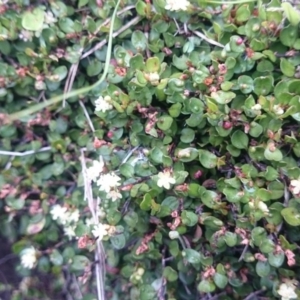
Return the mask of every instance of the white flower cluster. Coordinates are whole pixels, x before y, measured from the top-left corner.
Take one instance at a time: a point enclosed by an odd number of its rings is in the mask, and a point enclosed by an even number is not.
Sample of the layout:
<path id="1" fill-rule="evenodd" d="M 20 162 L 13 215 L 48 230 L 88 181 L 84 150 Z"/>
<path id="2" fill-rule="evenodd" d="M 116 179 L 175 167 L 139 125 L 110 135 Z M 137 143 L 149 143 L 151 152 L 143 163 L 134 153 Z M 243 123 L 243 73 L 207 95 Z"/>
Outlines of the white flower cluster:
<path id="1" fill-rule="evenodd" d="M 280 285 L 278 291 L 277 289 L 277 293 L 281 296 L 281 300 L 294 300 L 298 299 L 298 297 L 296 293 L 295 294 L 296 286 L 298 282 L 294 280 L 291 280 L 286 282 Z"/>
<path id="2" fill-rule="evenodd" d="M 280 115 L 284 114 L 284 112 L 283 108 L 279 105 L 274 105 L 273 108 L 273 110 L 276 115 Z"/>
<path id="3" fill-rule="evenodd" d="M 290 185 L 290 189 L 292 193 L 296 196 L 300 196 L 300 178 L 296 179 L 298 180 L 291 180 Z"/>
<path id="4" fill-rule="evenodd" d="M 107 96 L 104 97 L 104 99 L 101 95 L 95 102 L 95 107 L 96 105 L 95 111 L 100 111 L 105 113 L 107 111 L 112 109 L 113 107 L 111 103 L 111 97 Z"/>
<path id="5" fill-rule="evenodd" d="M 160 187 L 164 187 L 166 189 L 170 189 L 171 184 L 175 184 L 176 180 L 175 179 L 172 175 L 170 171 L 166 170 L 162 171 L 164 172 L 159 172 L 158 174 L 158 178 L 157 185 Z"/>
<path id="6" fill-rule="evenodd" d="M 167 10 L 174 11 L 178 11 L 183 10 L 181 11 L 186 11 L 188 7 L 190 4 L 190 2 L 186 0 L 166 0 L 166 4 L 165 9 Z"/>
<path id="7" fill-rule="evenodd" d="M 256 104 L 252 106 L 251 109 L 255 111 L 259 112 L 262 108 L 260 104 Z"/>
<path id="8" fill-rule="evenodd" d="M 113 202 L 117 200 L 122 198 L 122 195 L 117 188 L 117 187 L 121 185 L 120 180 L 121 182 L 121 178 L 114 173 L 115 172 L 103 173 L 104 169 L 104 162 L 102 157 L 100 157 L 99 161 L 94 160 L 92 166 L 87 169 L 87 175 L 90 180 L 94 181 L 99 188 L 100 191 L 104 191 L 106 194 L 107 198 L 112 200 Z"/>
<path id="9" fill-rule="evenodd" d="M 21 256 L 21 265 L 25 268 L 31 269 L 36 266 L 37 260 L 36 253 L 37 255 L 37 253 L 34 247 L 30 247 L 22 250 L 20 254 Z"/>
<path id="10" fill-rule="evenodd" d="M 79 214 L 79 210 L 77 209 L 70 211 L 67 207 L 56 204 L 51 209 L 50 214 L 52 215 L 52 219 L 57 221 L 59 224 L 63 225 L 64 233 L 67 236 L 71 239 L 76 236 L 75 231 L 76 225 L 79 220 L 80 215 Z"/>

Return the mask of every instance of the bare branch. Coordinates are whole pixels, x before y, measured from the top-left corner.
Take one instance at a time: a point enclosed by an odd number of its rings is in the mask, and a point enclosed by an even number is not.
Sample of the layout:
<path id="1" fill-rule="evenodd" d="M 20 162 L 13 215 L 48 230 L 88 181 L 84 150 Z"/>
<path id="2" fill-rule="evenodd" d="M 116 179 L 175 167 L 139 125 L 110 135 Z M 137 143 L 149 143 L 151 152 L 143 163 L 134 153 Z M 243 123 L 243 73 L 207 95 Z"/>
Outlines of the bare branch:
<path id="1" fill-rule="evenodd" d="M 42 152 L 50 151 L 51 149 L 51 147 L 49 146 L 47 147 L 45 147 L 38 150 L 30 150 L 23 152 L 16 152 L 10 151 L 0 150 L 0 155 L 18 156 L 20 157 L 37 153 Z"/>

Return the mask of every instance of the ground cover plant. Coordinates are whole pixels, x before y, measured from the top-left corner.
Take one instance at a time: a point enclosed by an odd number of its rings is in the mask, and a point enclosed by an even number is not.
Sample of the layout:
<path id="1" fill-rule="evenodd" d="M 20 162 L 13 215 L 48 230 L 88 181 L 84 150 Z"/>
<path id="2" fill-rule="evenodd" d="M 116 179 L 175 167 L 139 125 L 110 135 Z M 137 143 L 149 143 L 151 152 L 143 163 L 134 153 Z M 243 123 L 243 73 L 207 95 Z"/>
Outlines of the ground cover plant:
<path id="1" fill-rule="evenodd" d="M 0 294 L 3 299 L 120 299 L 125 300 L 180 299 L 298 299 L 300 295 L 300 230 L 300 37 L 299 30 L 300 14 L 298 1 L 215 1 L 191 0 L 103 1 L 99 0 L 39 1 L 0 1 L 0 169 L 0 233 L 4 246 L 0 252 Z"/>

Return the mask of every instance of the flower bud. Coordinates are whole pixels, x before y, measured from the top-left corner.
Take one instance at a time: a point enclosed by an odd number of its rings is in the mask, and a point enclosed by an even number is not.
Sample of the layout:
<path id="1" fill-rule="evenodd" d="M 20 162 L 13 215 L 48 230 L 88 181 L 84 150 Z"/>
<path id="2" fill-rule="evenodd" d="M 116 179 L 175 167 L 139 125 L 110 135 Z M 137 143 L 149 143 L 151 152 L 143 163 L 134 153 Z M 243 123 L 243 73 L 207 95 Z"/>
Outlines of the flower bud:
<path id="1" fill-rule="evenodd" d="M 180 236 L 178 232 L 176 231 L 170 231 L 169 234 L 170 239 L 174 240 L 172 239 L 178 239 Z"/>

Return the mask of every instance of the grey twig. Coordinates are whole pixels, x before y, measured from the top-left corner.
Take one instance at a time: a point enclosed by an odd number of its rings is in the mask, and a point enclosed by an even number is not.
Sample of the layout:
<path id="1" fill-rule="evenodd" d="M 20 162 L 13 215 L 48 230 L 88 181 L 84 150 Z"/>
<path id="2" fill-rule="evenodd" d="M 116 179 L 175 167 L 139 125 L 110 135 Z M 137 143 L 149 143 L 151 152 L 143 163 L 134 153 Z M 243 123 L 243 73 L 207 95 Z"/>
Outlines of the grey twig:
<path id="1" fill-rule="evenodd" d="M 202 33 L 198 31 L 192 31 L 193 33 L 204 40 L 210 44 L 217 46 L 221 48 L 222 48 L 226 47 L 220 43 L 213 40 L 207 37 Z"/>
<path id="2" fill-rule="evenodd" d="M 97 239 L 96 243 L 95 260 L 97 263 L 95 265 L 96 280 L 98 300 L 105 300 L 105 290 L 104 286 L 105 278 L 105 251 L 101 240 Z M 89 209 L 90 209 L 95 225 L 99 224 L 99 221 L 97 211 L 99 207 L 101 201 L 98 196 L 96 206 L 94 202 L 92 188 L 91 183 L 87 175 L 87 170 L 85 160 L 84 151 L 85 150 L 81 149 L 81 158 L 82 172 L 84 183 L 84 199 L 87 200 Z"/>
<path id="3" fill-rule="evenodd" d="M 47 147 L 45 147 L 38 150 L 30 150 L 22 152 L 18 152 L 10 151 L 0 150 L 0 155 L 17 156 L 21 157 L 24 156 L 33 154 L 41 152 L 50 151 L 51 149 L 51 147 L 49 146 Z"/>
<path id="4" fill-rule="evenodd" d="M 83 102 L 80 100 L 79 103 L 82 108 L 87 119 L 89 125 L 93 133 L 94 131 L 95 133 L 95 129 L 89 115 Z"/>

